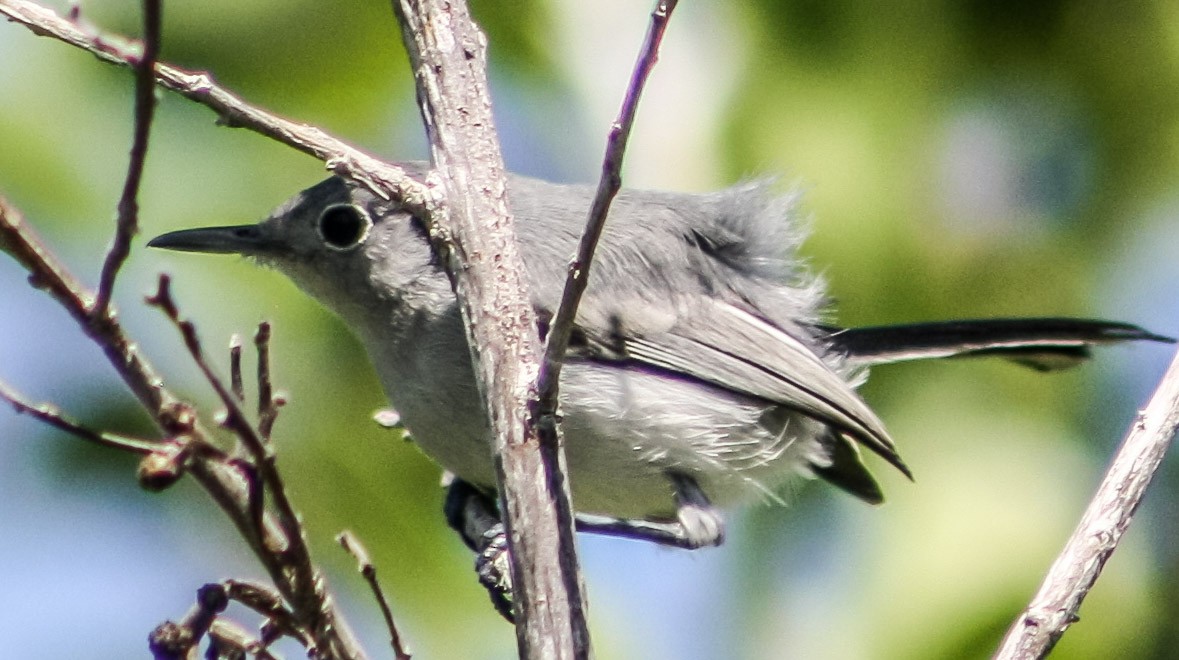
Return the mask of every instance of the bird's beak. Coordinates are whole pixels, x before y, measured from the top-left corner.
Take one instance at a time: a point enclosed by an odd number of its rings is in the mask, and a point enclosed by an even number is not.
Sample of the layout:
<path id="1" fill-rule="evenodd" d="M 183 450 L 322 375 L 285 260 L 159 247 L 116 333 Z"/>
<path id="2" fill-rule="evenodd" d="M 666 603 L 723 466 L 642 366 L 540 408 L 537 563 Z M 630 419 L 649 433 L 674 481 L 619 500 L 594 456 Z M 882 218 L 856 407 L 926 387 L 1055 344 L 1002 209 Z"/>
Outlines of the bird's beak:
<path id="1" fill-rule="evenodd" d="M 147 242 L 148 247 L 191 252 L 228 254 L 259 255 L 275 253 L 280 247 L 263 224 L 250 225 L 200 228 L 174 231 L 156 237 Z"/>

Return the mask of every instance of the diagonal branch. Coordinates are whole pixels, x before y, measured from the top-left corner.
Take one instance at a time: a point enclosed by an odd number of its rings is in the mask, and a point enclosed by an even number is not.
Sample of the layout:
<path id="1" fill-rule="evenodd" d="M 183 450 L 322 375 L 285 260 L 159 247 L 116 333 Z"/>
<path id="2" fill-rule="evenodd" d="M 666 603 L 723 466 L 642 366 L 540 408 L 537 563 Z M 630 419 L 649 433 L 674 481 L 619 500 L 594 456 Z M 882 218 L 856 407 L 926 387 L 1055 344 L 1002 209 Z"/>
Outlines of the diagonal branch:
<path id="1" fill-rule="evenodd" d="M 1081 603 L 1099 576 L 1106 562 L 1117 547 L 1179 427 L 1179 353 L 1171 364 L 1147 406 L 1139 412 L 1103 480 L 1076 528 L 1047 574 L 1038 592 L 1013 624 L 994 658 L 1004 660 L 1020 660 L 1045 657 L 1070 625 L 1076 621 Z"/>
<path id="2" fill-rule="evenodd" d="M 18 414 L 27 414 L 48 425 L 75 436 L 99 445 L 128 452 L 146 455 L 159 450 L 163 443 L 132 438 L 94 430 L 69 419 L 54 406 L 47 404 L 34 404 L 25 399 L 14 390 L 4 383 L 0 381 L 0 399 L 6 400 Z"/>
<path id="3" fill-rule="evenodd" d="M 441 197 L 437 192 L 411 178 L 399 167 L 386 163 L 350 146 L 315 127 L 283 119 L 247 103 L 215 82 L 208 73 L 189 71 L 163 63 L 156 63 L 156 84 L 216 111 L 224 125 L 249 129 L 325 162 L 329 170 L 359 182 L 384 199 L 395 198 L 414 214 L 427 215 Z M 93 33 L 47 9 L 27 0 L 0 0 L 0 14 L 28 28 L 37 35 L 50 37 L 92 53 L 101 61 L 133 68 L 140 58 L 137 47 L 124 39 L 110 35 Z"/>
<path id="4" fill-rule="evenodd" d="M 396 660 L 411 660 L 411 655 L 402 639 L 393 617 L 389 603 L 376 575 L 376 568 L 370 557 L 366 548 L 352 532 L 347 530 L 337 535 L 336 540 L 344 549 L 356 559 L 359 571 L 368 584 L 381 611 L 388 632 L 390 636 L 390 643 Z"/>
<path id="5" fill-rule="evenodd" d="M 96 299 L 91 313 L 96 319 L 107 315 L 117 273 L 130 253 L 131 240 L 138 231 L 138 206 L 137 197 L 144 170 L 150 132 L 155 106 L 155 95 L 153 71 L 160 49 L 161 15 L 161 0 L 143 0 L 144 30 L 143 53 L 134 65 L 136 73 L 133 140 L 130 152 L 130 160 L 122 194 L 118 204 L 118 213 L 115 237 L 103 263 Z"/>
<path id="6" fill-rule="evenodd" d="M 161 274 L 157 292 L 147 302 L 160 308 L 181 333 L 191 357 L 217 395 L 226 411 L 225 427 L 232 430 L 252 458 L 249 480 L 257 479 L 258 483 L 251 493 L 249 514 L 255 527 L 264 528 L 263 493 L 269 493 L 282 534 L 262 537 L 263 545 L 273 557 L 264 559 L 283 595 L 295 611 L 300 622 L 309 623 L 318 645 L 330 650 L 332 657 L 355 657 L 356 651 L 348 646 L 355 645 L 332 609 L 322 576 L 314 565 L 297 512 L 289 498 L 281 475 L 277 469 L 273 447 L 260 431 L 251 424 L 234 393 L 214 371 L 205 358 L 193 323 L 182 319 L 171 293 L 169 276 Z M 268 363 L 268 357 L 259 360 Z"/>
<path id="7" fill-rule="evenodd" d="M 320 648 L 329 650 L 333 657 L 362 658 L 360 648 L 336 613 L 322 581 L 316 577 L 314 567 L 293 567 L 290 562 L 303 559 L 302 553 L 290 554 L 291 538 L 302 542 L 301 537 L 288 531 L 269 514 L 255 516 L 257 498 L 239 467 L 214 445 L 208 432 L 200 425 L 193 407 L 173 396 L 113 315 L 95 319 L 89 315 L 91 292 L 80 285 L 39 240 L 17 211 L 0 198 L 0 250 L 12 255 L 29 273 L 30 284 L 47 291 L 72 316 L 86 334 L 104 351 L 108 360 L 165 434 L 182 441 L 183 451 L 174 451 L 163 441 L 145 457 L 141 470 L 141 482 L 168 485 L 183 469 L 193 476 L 230 518 L 287 599 L 298 609 Z"/>
<path id="8" fill-rule="evenodd" d="M 109 317 L 92 318 L 89 313 L 92 294 L 65 269 L 27 224 L 16 209 L 0 197 L 0 250 L 9 254 L 30 273 L 30 284 L 45 291 L 66 309 L 87 335 L 100 346 L 115 369 L 143 405 L 167 433 L 172 434 L 188 430 L 179 418 L 190 416 L 180 408 L 179 400 L 162 385 L 163 380 L 140 353 L 136 345 L 124 333 L 120 324 Z"/>
<path id="9" fill-rule="evenodd" d="M 679 0 L 658 0 L 651 16 L 651 23 L 637 61 L 618 117 L 612 125 L 607 140 L 607 146 L 598 187 L 590 208 L 586 226 L 573 261 L 569 265 L 567 278 L 560 303 L 549 329 L 538 384 L 538 408 L 541 415 L 555 415 L 557 411 L 560 372 L 571 335 L 578 305 L 587 287 L 590 266 L 613 200 L 621 187 L 621 166 L 642 92 L 656 62 L 665 28 Z"/>

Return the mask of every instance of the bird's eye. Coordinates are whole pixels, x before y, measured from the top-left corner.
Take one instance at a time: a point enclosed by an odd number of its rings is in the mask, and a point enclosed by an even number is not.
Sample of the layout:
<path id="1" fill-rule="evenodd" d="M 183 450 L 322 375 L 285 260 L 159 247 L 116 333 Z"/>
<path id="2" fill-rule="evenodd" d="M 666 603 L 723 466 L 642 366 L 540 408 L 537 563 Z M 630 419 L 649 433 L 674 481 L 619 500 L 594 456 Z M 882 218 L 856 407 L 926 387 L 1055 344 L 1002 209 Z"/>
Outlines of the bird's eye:
<path id="1" fill-rule="evenodd" d="M 330 248 L 337 250 L 348 250 L 364 242 L 373 224 L 372 220 L 365 210 L 357 206 L 345 204 L 331 205 L 323 211 L 318 220 L 317 230 L 324 243 Z"/>

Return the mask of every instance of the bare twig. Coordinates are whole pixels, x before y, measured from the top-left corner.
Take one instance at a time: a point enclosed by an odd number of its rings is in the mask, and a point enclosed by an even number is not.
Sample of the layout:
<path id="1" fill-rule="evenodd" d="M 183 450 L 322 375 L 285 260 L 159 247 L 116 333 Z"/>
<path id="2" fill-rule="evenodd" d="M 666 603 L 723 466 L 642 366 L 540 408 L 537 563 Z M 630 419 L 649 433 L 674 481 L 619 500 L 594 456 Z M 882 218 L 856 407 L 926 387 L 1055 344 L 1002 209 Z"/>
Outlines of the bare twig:
<path id="1" fill-rule="evenodd" d="M 231 389 L 235 397 L 241 402 L 245 401 L 244 381 L 242 371 L 242 346 L 240 337 L 235 334 L 230 338 L 230 357 Z"/>
<path id="2" fill-rule="evenodd" d="M 258 660 L 277 660 L 276 656 L 271 653 L 263 642 L 253 638 L 248 632 L 238 625 L 223 618 L 218 618 L 212 624 L 207 632 L 210 642 L 210 646 L 206 657 L 215 658 L 241 658 L 252 657 Z"/>
<path id="3" fill-rule="evenodd" d="M 362 657 L 362 652 L 337 614 L 307 553 L 300 526 L 281 488 L 281 480 L 274 476 L 273 457 L 256 451 L 260 445 L 237 404 L 227 404 L 232 423 L 255 458 L 266 483 L 272 487 L 281 527 L 266 514 L 259 525 L 257 492 L 249 476 L 228 460 L 192 460 L 188 470 L 228 514 L 312 634 L 319 652 L 346 658 Z M 173 396 L 112 315 L 90 315 L 92 295 L 59 264 L 13 209 L 0 199 L 0 248 L 14 256 L 30 273 L 30 281 L 56 299 L 104 351 L 112 365 L 164 431 L 171 436 L 188 436 L 194 457 L 215 457 L 207 434 L 198 423 L 192 407 Z M 157 63 L 157 82 L 217 110 L 227 123 L 251 127 L 319 157 L 333 159 L 332 167 L 342 174 L 358 173 L 357 180 L 372 183 L 377 194 L 388 195 L 379 185 L 399 186 L 402 202 L 411 206 L 433 195 L 398 168 L 385 165 L 312 128 L 275 118 L 246 104 L 203 77 Z M 40 34 L 52 36 L 93 53 L 106 61 L 133 67 L 140 57 L 120 39 L 86 33 L 80 27 L 35 4 L 18 0 L 0 0 L 0 13 Z M 179 325 L 191 352 L 199 350 L 194 331 Z M 232 403 L 233 396 L 222 385 L 217 394 Z"/>
<path id="4" fill-rule="evenodd" d="M 495 134 L 486 75 L 486 39 L 471 19 L 465 2 L 454 0 L 397 0 L 393 3 L 417 83 L 418 99 L 430 141 L 436 174 L 442 177 L 449 201 L 449 219 L 437 213 L 427 218 L 436 250 L 452 279 L 476 363 L 475 370 L 494 436 L 497 483 L 511 550 L 512 576 L 516 592 L 516 630 L 521 657 L 568 658 L 589 656 L 589 637 L 585 622 L 583 587 L 577 564 L 572 513 L 562 447 L 554 432 L 542 437 L 527 412 L 534 394 L 540 349 L 535 313 L 529 301 L 522 261 L 511 230 L 504 166 Z"/>
<path id="5" fill-rule="evenodd" d="M 282 119 L 247 103 L 216 83 L 208 73 L 189 71 L 163 63 L 157 63 L 155 68 L 157 84 L 211 109 L 219 115 L 221 123 L 227 126 L 247 128 L 323 161 L 332 172 L 359 182 L 384 199 L 394 198 L 415 215 L 427 217 L 440 202 L 442 193 L 409 177 L 402 168 L 386 163 L 350 146 L 315 127 Z M 25 26 L 38 35 L 51 37 L 92 53 L 102 61 L 133 68 L 139 60 L 137 49 L 126 40 L 109 34 L 95 34 L 47 9 L 27 0 L 0 0 L 0 14 Z"/>
<path id="6" fill-rule="evenodd" d="M 315 646 L 332 657 L 361 658 L 362 654 L 343 621 L 337 615 L 317 571 L 311 565 L 301 533 L 291 532 L 290 520 L 298 522 L 284 494 L 280 497 L 281 481 L 267 473 L 267 480 L 280 513 L 281 526 L 268 514 L 255 516 L 257 498 L 248 475 L 210 441 L 207 431 L 202 428 L 191 405 L 176 399 L 111 314 L 96 320 L 88 314 L 90 295 L 57 261 L 25 223 L 17 211 L 0 198 L 0 249 L 11 255 L 29 271 L 31 284 L 46 291 L 63 306 L 90 338 L 100 346 L 119 375 L 169 437 L 183 440 L 182 451 L 169 443 L 159 442 L 141 463 L 141 481 L 148 487 L 168 486 L 179 473 L 177 462 L 184 460 L 185 468 L 225 511 L 297 613 L 298 621 L 309 631 Z M 178 321 L 190 350 L 200 351 L 194 330 Z M 161 296 L 160 305 L 178 319 L 176 307 L 170 296 Z M 273 470 L 273 462 L 259 461 L 264 470 Z M 234 397 L 222 386 L 221 393 L 232 401 Z M 235 406 L 241 420 L 240 406 Z"/>
<path id="7" fill-rule="evenodd" d="M 1177 354 L 1148 404 L 1137 416 L 1103 480 L 1068 542 L 1048 572 L 1038 592 L 1014 623 L 994 657 L 1003 660 L 1041 658 L 1047 655 L 1068 627 L 1077 620 L 1080 606 L 1125 532 L 1179 426 L 1179 354 Z"/>
<path id="8" fill-rule="evenodd" d="M 386 597 L 380 585 L 376 575 L 376 569 L 366 549 L 356 536 L 347 530 L 337 535 L 337 540 L 345 550 L 357 560 L 359 571 L 369 585 L 380 608 L 388 631 L 390 635 L 390 642 L 397 660 L 408 660 L 412 657 L 408 650 L 403 644 Z"/>
<path id="9" fill-rule="evenodd" d="M 612 125 L 608 137 L 601 178 L 589 211 L 586 227 L 580 240 L 575 258 L 569 265 L 567 278 L 558 309 L 549 327 L 537 388 L 539 415 L 550 416 L 556 414 L 558 404 L 559 376 L 572 331 L 577 309 L 588 282 L 588 275 L 595 250 L 606 221 L 610 206 L 621 186 L 621 166 L 641 95 L 647 80 L 658 58 L 658 53 L 667 24 L 679 0 L 658 0 L 651 16 L 651 23 L 637 61 L 618 117 Z"/>
<path id="10" fill-rule="evenodd" d="M 198 589 L 196 602 L 185 616 L 178 622 L 167 621 L 156 628 L 149 636 L 149 648 L 157 660 L 184 660 L 191 657 L 190 653 L 196 648 L 219 614 L 225 610 L 228 604 L 228 599 L 224 587 L 218 584 L 207 584 Z"/>
<path id="11" fill-rule="evenodd" d="M 241 583 L 228 582 L 207 584 L 198 589 L 197 602 L 179 622 L 168 621 L 157 627 L 149 637 L 149 646 L 156 660 L 188 660 L 199 646 L 202 638 L 208 635 L 210 646 L 207 657 L 244 657 L 248 654 L 261 660 L 274 660 L 275 656 L 268 651 L 270 641 L 253 639 L 248 632 L 235 624 L 220 618 L 231 599 L 241 602 L 265 617 L 268 624 L 281 617 L 263 607 L 258 607 L 253 589 L 242 590 Z M 308 647 L 313 647 L 313 640 L 302 638 L 296 633 L 294 637 Z"/>
<path id="12" fill-rule="evenodd" d="M 157 293 L 148 299 L 148 303 L 161 308 L 180 331 L 191 356 L 225 407 L 227 416 L 225 426 L 233 430 L 253 459 L 250 479 L 257 479 L 257 490 L 252 489 L 250 510 L 255 518 L 260 520 L 261 492 L 269 492 L 279 522 L 284 532 L 281 546 L 271 547 L 270 551 L 281 555 L 285 580 L 279 582 L 289 584 L 289 591 L 285 594 L 299 613 L 300 620 L 317 620 L 330 613 L 319 611 L 321 600 L 327 597 L 322 591 L 322 577 L 313 565 L 298 516 L 287 495 L 283 479 L 276 467 L 273 448 L 247 418 L 238 400 L 217 375 L 205 359 L 194 327 L 191 322 L 182 319 L 170 291 L 170 277 L 161 274 Z"/>
<path id="13" fill-rule="evenodd" d="M 64 416 L 56 407 L 49 404 L 34 404 L 29 402 L 4 383 L 0 381 L 0 398 L 8 401 L 19 414 L 27 414 L 53 427 L 88 441 L 107 447 L 140 454 L 150 454 L 160 449 L 162 443 L 132 438 L 109 433 L 96 431 L 71 420 Z"/>
<path id="14" fill-rule="evenodd" d="M 307 631 L 301 626 L 295 614 L 285 606 L 282 596 L 269 587 L 248 581 L 229 579 L 222 583 L 230 600 L 237 602 L 265 618 L 262 634 L 262 643 L 268 646 L 280 637 L 285 635 L 294 639 L 307 648 L 315 646 L 315 640 L 307 635 Z"/>
<path id="15" fill-rule="evenodd" d="M 119 201 L 115 236 L 104 261 L 100 276 L 100 281 L 92 313 L 93 317 L 100 318 L 107 315 L 117 273 L 129 254 L 132 237 L 138 232 L 138 206 L 137 197 L 144 170 L 155 103 L 155 89 L 153 72 L 160 48 L 161 16 L 161 0 L 143 0 L 144 32 L 142 54 L 134 65 L 136 74 L 133 140 L 130 152 L 130 160 L 122 194 Z"/>
<path id="16" fill-rule="evenodd" d="M 263 466 L 273 464 L 273 452 L 268 450 L 267 444 L 246 416 L 235 395 L 215 372 L 204 356 L 196 329 L 192 322 L 182 319 L 177 305 L 171 294 L 170 277 L 162 273 L 159 277 L 157 292 L 145 299 L 148 304 L 160 308 L 180 332 L 191 357 L 215 392 L 226 410 L 225 426 L 237 434 L 256 462 L 259 469 L 264 471 L 262 478 L 264 484 L 281 488 L 281 479 Z M 295 515 L 292 510 L 284 524 L 294 521 Z"/>
<path id="17" fill-rule="evenodd" d="M 254 338 L 257 354 L 258 412 L 260 434 L 264 440 L 269 441 L 273 427 L 281 407 L 285 402 L 283 398 L 275 398 L 270 373 L 270 347 L 271 327 L 268 322 L 261 322 Z"/>
<path id="18" fill-rule="evenodd" d="M 136 345 L 127 338 L 119 324 L 110 318 L 92 319 L 89 314 L 91 295 L 48 250 L 40 239 L 25 222 L 18 211 L 0 197 L 0 249 L 9 254 L 30 273 L 29 281 L 34 287 L 44 290 L 66 309 L 86 334 L 100 346 L 113 366 L 142 404 L 169 435 L 188 431 L 188 420 L 194 418 L 191 409 L 183 405 L 162 384 L 162 379 L 141 355 Z"/>

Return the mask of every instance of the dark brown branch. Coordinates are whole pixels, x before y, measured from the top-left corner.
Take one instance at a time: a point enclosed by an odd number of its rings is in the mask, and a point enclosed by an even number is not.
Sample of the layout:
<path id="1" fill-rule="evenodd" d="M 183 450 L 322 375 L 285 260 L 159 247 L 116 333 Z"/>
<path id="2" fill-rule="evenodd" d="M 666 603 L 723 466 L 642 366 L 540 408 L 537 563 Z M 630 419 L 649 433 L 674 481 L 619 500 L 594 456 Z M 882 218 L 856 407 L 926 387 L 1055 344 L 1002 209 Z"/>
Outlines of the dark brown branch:
<path id="1" fill-rule="evenodd" d="M 199 423 L 193 407 L 175 398 L 126 334 L 112 314 L 96 320 L 88 314 L 90 295 L 57 261 L 25 223 L 17 211 L 0 198 L 0 249 L 11 255 L 29 271 L 31 284 L 46 291 L 63 306 L 90 338 L 100 346 L 119 375 L 169 438 L 183 439 L 182 452 L 167 443 L 160 443 L 141 463 L 140 479 L 147 486 L 167 486 L 178 473 L 179 460 L 225 512 L 296 610 L 301 624 L 309 628 L 317 646 L 332 657 L 358 658 L 363 656 L 343 621 L 339 619 L 310 560 L 301 533 L 291 533 L 290 520 L 297 521 L 285 497 L 272 496 L 282 512 L 279 525 L 269 514 L 256 516 L 258 496 L 251 487 L 252 479 L 211 442 L 209 434 Z M 189 349 L 199 351 L 199 343 L 191 324 L 179 323 Z M 179 316 L 169 295 L 159 301 L 164 309 Z M 281 489 L 281 481 L 267 475 L 269 485 Z M 272 462 L 260 461 L 265 470 L 273 470 Z M 234 399 L 222 385 L 223 398 Z"/>
<path id="2" fill-rule="evenodd" d="M 495 134 L 486 75 L 486 39 L 472 20 L 464 2 L 453 0 L 397 0 L 393 2 L 417 84 L 418 100 L 430 140 L 434 166 L 449 197 L 449 218 L 439 212 L 427 218 L 436 250 L 452 279 L 475 359 L 476 373 L 494 436 L 498 489 L 509 539 L 516 604 L 515 620 L 520 656 L 527 658 L 571 658 L 588 656 L 589 638 L 585 623 L 583 589 L 577 565 L 572 515 L 562 447 L 554 432 L 542 438 L 526 413 L 534 396 L 540 349 L 535 313 L 529 301 L 522 261 L 511 230 L 504 166 Z"/>
<path id="3" fill-rule="evenodd" d="M 245 398 L 244 381 L 242 371 L 242 346 L 240 337 L 236 334 L 231 337 L 230 344 L 230 359 L 231 389 L 234 395 L 239 401 L 244 402 Z"/>
<path id="4" fill-rule="evenodd" d="M 34 404 L 29 402 L 4 383 L 0 381 L 0 398 L 8 401 L 19 414 L 27 414 L 48 425 L 83 439 L 106 447 L 134 453 L 147 455 L 159 450 L 163 446 L 161 442 L 136 439 L 93 430 L 67 418 L 54 406 L 47 404 Z"/>
<path id="5" fill-rule="evenodd" d="M 309 648 L 315 646 L 315 640 L 307 635 L 306 630 L 301 626 L 295 614 L 285 606 L 282 596 L 269 587 L 248 581 L 230 579 L 222 583 L 230 600 L 237 602 L 265 618 L 262 633 L 262 644 L 268 646 L 282 636 L 289 636 L 305 647 Z"/>
<path id="6" fill-rule="evenodd" d="M 214 371 L 204 356 L 195 327 L 191 322 L 181 318 L 178 308 L 171 294 L 170 277 L 164 273 L 159 277 L 157 293 L 147 298 L 146 302 L 161 309 L 181 333 L 191 357 L 219 398 L 226 411 L 225 427 L 235 432 L 253 458 L 264 484 L 282 491 L 282 482 L 273 467 L 274 456 L 259 432 L 247 418 L 237 398 Z M 285 527 L 295 523 L 296 517 L 293 510 L 285 511 L 280 507 L 280 516 Z"/>
<path id="7" fill-rule="evenodd" d="M 157 627 L 149 636 L 149 647 L 155 660 L 186 660 L 197 647 L 214 622 L 217 616 L 225 610 L 229 601 L 224 588 L 218 584 L 207 584 L 198 589 L 196 602 L 186 615 L 178 622 L 168 621 Z"/>
<path id="8" fill-rule="evenodd" d="M 376 569 L 366 549 L 356 536 L 349 531 L 344 531 L 337 536 L 337 540 L 345 550 L 355 558 L 358 563 L 358 570 L 369 585 L 382 613 L 390 639 L 391 646 L 397 660 L 409 660 L 412 656 L 403 643 L 395 622 L 387 599 L 376 575 Z"/>
<path id="9" fill-rule="evenodd" d="M 167 433 L 172 435 L 189 430 L 183 420 L 192 417 L 191 410 L 180 403 L 162 384 L 162 379 L 140 354 L 135 344 L 128 339 L 118 323 L 109 318 L 93 319 L 89 314 L 91 295 L 48 250 L 40 239 L 25 222 L 17 210 L 0 197 L 0 249 L 10 255 L 30 273 L 29 280 L 31 285 L 46 292 L 65 308 L 88 336 L 100 346 L 115 369 L 143 405 Z"/>
<path id="10" fill-rule="evenodd" d="M 207 632 L 210 644 L 207 657 L 224 658 L 245 658 L 250 657 L 256 660 L 278 660 L 276 656 L 271 653 L 263 642 L 253 638 L 246 630 L 224 618 L 218 618 L 212 624 Z"/>
<path id="11" fill-rule="evenodd" d="M 1177 354 L 1148 404 L 1136 417 L 1102 482 L 1069 540 L 1047 574 L 1038 592 L 1013 624 L 995 656 L 1003 660 L 1044 658 L 1070 625 L 1076 621 L 1081 603 L 1099 576 L 1106 562 L 1117 547 L 1179 427 L 1179 354 Z"/>
<path id="12" fill-rule="evenodd" d="M 341 645 L 336 630 L 339 625 L 332 610 L 326 606 L 329 597 L 323 590 L 323 579 L 313 564 L 298 516 L 287 494 L 283 479 L 276 466 L 273 448 L 246 416 L 239 401 L 205 360 L 195 329 L 191 322 L 182 319 L 171 293 L 169 276 L 161 274 L 157 293 L 148 299 L 148 303 L 161 308 L 181 333 L 192 358 L 216 393 L 226 411 L 225 426 L 234 432 L 253 459 L 246 474 L 251 486 L 248 510 L 252 519 L 260 526 L 262 519 L 262 492 L 268 492 L 283 534 L 265 539 L 281 543 L 267 546 L 268 551 L 276 555 L 277 563 L 271 566 L 274 579 L 296 612 L 297 620 L 309 622 L 318 646 Z M 344 646 L 332 649 L 332 653 L 343 656 L 350 650 Z"/>
<path id="13" fill-rule="evenodd" d="M 177 622 L 169 621 L 157 627 L 149 637 L 149 646 L 156 660 L 189 660 L 199 647 L 202 638 L 208 636 L 210 645 L 207 657 L 244 657 L 248 654 L 260 660 L 275 660 L 267 648 L 272 640 L 256 640 L 240 627 L 219 617 L 232 599 L 240 602 L 263 615 L 269 624 L 281 617 L 265 606 L 259 606 L 256 588 L 247 588 L 243 594 L 240 583 L 228 582 L 206 584 L 198 590 L 197 601 L 185 616 Z M 295 638 L 308 647 L 313 646 L 313 640 L 300 638 L 296 633 Z"/>
<path id="14" fill-rule="evenodd" d="M 639 101 L 647 80 L 658 58 L 658 53 L 667 24 L 679 0 L 658 0 L 651 16 L 651 23 L 637 61 L 618 117 L 612 125 L 608 137 L 601 178 L 589 211 L 586 227 L 579 243 L 576 255 L 568 268 L 568 274 L 560 303 L 549 329 L 538 384 L 538 409 L 540 415 L 551 416 L 556 415 L 559 396 L 559 376 L 574 324 L 577 308 L 588 284 L 588 276 L 595 250 L 605 224 L 610 206 L 621 186 L 621 169 L 626 147 L 635 118 Z"/>
<path id="15" fill-rule="evenodd" d="M 129 254 L 132 239 L 138 231 L 138 193 L 144 170 L 152 121 L 155 107 L 155 88 L 153 72 L 160 48 L 161 18 L 161 0 L 143 0 L 144 32 L 142 54 L 134 65 L 135 73 L 135 94 L 133 138 L 128 169 L 121 197 L 118 204 L 116 231 L 112 244 L 107 253 L 100 275 L 100 281 L 92 313 L 95 318 L 102 318 L 108 314 L 116 276 Z"/>
<path id="16" fill-rule="evenodd" d="M 258 413 L 259 423 L 259 430 L 263 439 L 269 441 L 273 427 L 281 407 L 286 402 L 282 397 L 275 397 L 270 372 L 270 347 L 271 327 L 268 322 L 261 322 L 254 338 L 257 354 Z"/>

